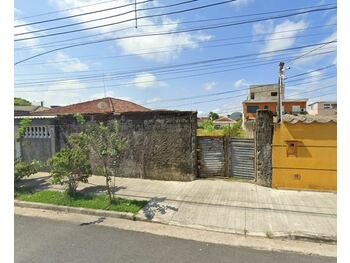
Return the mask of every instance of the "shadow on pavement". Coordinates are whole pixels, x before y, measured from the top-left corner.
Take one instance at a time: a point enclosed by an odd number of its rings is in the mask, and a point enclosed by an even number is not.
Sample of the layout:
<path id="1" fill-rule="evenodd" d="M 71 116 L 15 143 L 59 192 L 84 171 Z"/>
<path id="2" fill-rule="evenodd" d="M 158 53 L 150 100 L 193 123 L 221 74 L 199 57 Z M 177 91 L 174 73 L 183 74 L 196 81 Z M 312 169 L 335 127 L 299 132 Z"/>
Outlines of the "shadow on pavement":
<path id="1" fill-rule="evenodd" d="M 152 219 L 153 219 L 157 212 L 163 215 L 167 213 L 167 210 L 178 211 L 178 208 L 168 205 L 162 205 L 161 202 L 163 202 L 167 199 L 165 197 L 161 198 L 156 197 L 152 197 L 148 203 L 142 210 L 147 219 L 151 220 Z"/>
<path id="2" fill-rule="evenodd" d="M 96 224 L 102 223 L 106 218 L 105 217 L 101 217 L 97 219 L 97 220 L 85 223 L 81 223 L 80 226 L 84 226 Z"/>
<path id="3" fill-rule="evenodd" d="M 28 179 L 21 180 L 15 183 L 15 186 L 18 188 L 27 187 L 36 190 L 46 190 L 52 188 L 52 186 L 50 183 L 50 176 L 46 176 L 44 177 Z"/>

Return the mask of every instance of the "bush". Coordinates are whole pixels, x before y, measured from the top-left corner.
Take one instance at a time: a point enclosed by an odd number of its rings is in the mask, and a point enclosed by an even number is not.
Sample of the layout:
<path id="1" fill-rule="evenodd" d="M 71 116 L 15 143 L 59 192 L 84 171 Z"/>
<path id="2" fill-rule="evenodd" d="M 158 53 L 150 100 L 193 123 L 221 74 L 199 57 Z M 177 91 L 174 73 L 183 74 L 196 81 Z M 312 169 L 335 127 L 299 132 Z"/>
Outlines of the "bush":
<path id="1" fill-rule="evenodd" d="M 29 163 L 30 162 L 20 161 L 16 160 L 14 163 L 14 180 L 17 181 L 23 178 L 23 177 L 27 177 L 38 172 L 40 170 L 41 164 L 39 161 L 35 160 Z"/>
<path id="2" fill-rule="evenodd" d="M 224 135 L 231 137 L 244 137 L 245 135 L 245 134 L 241 126 L 240 122 L 238 122 L 234 124 L 229 126 L 225 126 L 223 129 L 224 131 Z"/>
<path id="3" fill-rule="evenodd" d="M 89 162 L 89 151 L 86 136 L 83 134 L 74 134 L 69 137 L 68 142 L 68 147 L 64 148 L 48 161 L 48 164 L 51 176 L 52 176 L 51 183 L 64 185 L 66 186 L 66 190 L 69 195 L 75 195 L 79 182 L 88 182 L 88 177 L 92 175 L 92 171 L 91 166 Z"/>

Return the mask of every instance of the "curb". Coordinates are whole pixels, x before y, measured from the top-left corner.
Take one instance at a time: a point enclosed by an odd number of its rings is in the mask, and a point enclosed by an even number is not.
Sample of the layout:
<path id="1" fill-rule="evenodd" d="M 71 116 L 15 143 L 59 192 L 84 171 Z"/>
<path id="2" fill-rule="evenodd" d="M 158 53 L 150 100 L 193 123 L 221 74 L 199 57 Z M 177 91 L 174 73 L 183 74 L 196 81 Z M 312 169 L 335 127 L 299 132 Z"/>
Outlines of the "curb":
<path id="1" fill-rule="evenodd" d="M 140 221 L 149 222 L 167 225 L 172 225 L 177 226 L 194 229 L 204 230 L 214 232 L 230 234 L 245 236 L 265 238 L 278 240 L 286 240 L 284 239 L 293 240 L 297 240 L 313 242 L 321 243 L 336 244 L 337 242 L 337 236 L 330 236 L 304 232 L 274 232 L 268 235 L 264 232 L 258 232 L 240 231 L 236 230 L 234 231 L 230 231 L 197 225 L 184 225 L 173 222 L 155 221 L 148 219 L 143 216 L 135 215 L 135 221 Z"/>
<path id="2" fill-rule="evenodd" d="M 131 213 L 124 212 L 110 211 L 100 210 L 96 209 L 84 208 L 73 207 L 57 205 L 39 203 L 22 201 L 15 200 L 14 202 L 14 206 L 25 208 L 31 208 L 42 209 L 72 213 L 84 214 L 89 215 L 93 215 L 103 217 L 109 217 L 127 219 L 131 220 L 135 220 L 135 215 Z"/>
<path id="3" fill-rule="evenodd" d="M 170 225 L 179 226 L 187 228 L 206 230 L 207 231 L 246 236 L 267 238 L 272 239 L 280 239 L 299 240 L 322 243 L 337 244 L 337 236 L 330 236 L 320 235 L 312 233 L 300 232 L 274 232 L 267 236 L 266 233 L 261 232 L 227 231 L 220 229 L 216 229 L 210 228 L 203 226 L 187 225 L 183 225 L 170 222 L 157 221 L 153 221 L 144 217 L 144 216 L 135 215 L 131 213 L 123 212 L 109 211 L 94 209 L 63 206 L 40 203 L 21 201 L 15 200 L 13 205 L 17 207 L 28 208 L 42 209 L 72 213 L 83 214 L 104 217 L 120 218 L 125 219 L 136 221 L 141 221 L 166 225 Z"/>

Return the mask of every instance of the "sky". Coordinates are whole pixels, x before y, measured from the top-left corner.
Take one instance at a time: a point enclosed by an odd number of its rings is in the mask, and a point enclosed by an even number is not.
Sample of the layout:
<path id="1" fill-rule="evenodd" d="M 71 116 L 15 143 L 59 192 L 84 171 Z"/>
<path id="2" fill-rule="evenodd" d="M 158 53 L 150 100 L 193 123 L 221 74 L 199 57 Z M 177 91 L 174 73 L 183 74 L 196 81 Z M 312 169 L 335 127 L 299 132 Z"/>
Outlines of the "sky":
<path id="1" fill-rule="evenodd" d="M 249 0 L 226 1 L 222 0 L 177 0 L 173 1 L 155 0 L 137 0 L 137 14 L 133 0 L 42 0 L 30 1 L 20 0 L 15 2 L 15 63 L 15 95 L 37 104 L 43 101 L 45 106 L 71 104 L 108 96 L 132 101 L 152 109 L 196 110 L 203 117 L 211 111 L 226 115 L 242 109 L 242 101 L 246 98 L 249 85 L 276 83 L 278 78 L 278 65 L 280 61 L 285 62 L 285 98 L 309 98 L 308 102 L 336 100 L 336 43 L 328 43 L 337 39 L 336 30 L 336 9 L 309 11 L 330 8 L 336 1 L 316 0 L 303 1 Z M 202 7 L 221 2 L 227 2 L 218 5 Z M 74 47 L 66 48 L 75 44 L 80 44 Z"/>

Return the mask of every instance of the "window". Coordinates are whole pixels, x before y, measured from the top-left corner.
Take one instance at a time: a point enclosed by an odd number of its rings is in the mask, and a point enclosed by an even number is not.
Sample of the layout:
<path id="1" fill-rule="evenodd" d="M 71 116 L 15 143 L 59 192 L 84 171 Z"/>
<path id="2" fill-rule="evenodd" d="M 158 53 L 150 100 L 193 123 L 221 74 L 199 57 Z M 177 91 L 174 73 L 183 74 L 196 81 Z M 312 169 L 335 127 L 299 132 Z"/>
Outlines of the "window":
<path id="1" fill-rule="evenodd" d="M 301 107 L 298 105 L 293 105 L 292 108 L 292 112 L 300 112 L 301 111 Z"/>
<path id="2" fill-rule="evenodd" d="M 250 113 L 256 113 L 256 112 L 259 108 L 259 106 L 247 106 L 247 112 Z"/>
<path id="3" fill-rule="evenodd" d="M 254 99 L 255 97 L 255 93 L 250 93 L 250 99 Z"/>
<path id="4" fill-rule="evenodd" d="M 299 142 L 295 141 L 287 141 L 287 157 L 297 157 L 297 143 Z"/>
<path id="5" fill-rule="evenodd" d="M 277 96 L 277 92 L 271 92 L 271 96 Z"/>
<path id="6" fill-rule="evenodd" d="M 268 110 L 269 108 L 269 106 L 268 105 L 264 105 L 264 109 Z"/>
<path id="7" fill-rule="evenodd" d="M 322 108 L 327 109 L 331 109 L 331 107 L 332 109 L 331 104 L 324 104 L 324 107 Z"/>

